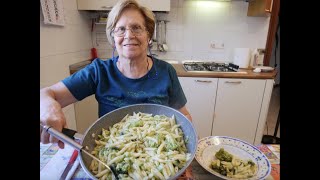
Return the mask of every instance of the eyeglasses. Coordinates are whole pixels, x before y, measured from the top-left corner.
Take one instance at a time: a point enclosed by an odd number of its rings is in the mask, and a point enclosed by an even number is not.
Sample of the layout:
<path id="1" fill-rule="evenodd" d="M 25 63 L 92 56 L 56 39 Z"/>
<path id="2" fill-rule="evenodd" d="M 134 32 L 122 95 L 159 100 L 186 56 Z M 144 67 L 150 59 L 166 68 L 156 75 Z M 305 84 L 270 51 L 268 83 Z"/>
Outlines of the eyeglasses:
<path id="1" fill-rule="evenodd" d="M 138 25 L 133 25 L 135 26 L 132 26 L 128 28 L 122 27 L 124 26 L 117 27 L 113 30 L 113 34 L 116 36 L 121 37 L 125 36 L 126 30 L 130 30 L 133 35 L 138 36 L 142 35 L 142 33 L 147 29 L 144 27 L 142 27 Z"/>

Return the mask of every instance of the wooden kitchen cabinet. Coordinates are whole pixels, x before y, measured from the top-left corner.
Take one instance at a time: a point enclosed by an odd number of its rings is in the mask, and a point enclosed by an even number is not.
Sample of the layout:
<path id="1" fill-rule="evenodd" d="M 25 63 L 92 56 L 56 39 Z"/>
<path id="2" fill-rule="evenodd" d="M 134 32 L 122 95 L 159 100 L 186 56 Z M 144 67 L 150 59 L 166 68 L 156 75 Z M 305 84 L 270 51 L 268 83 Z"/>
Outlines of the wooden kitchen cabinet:
<path id="1" fill-rule="evenodd" d="M 213 112 L 215 104 L 216 93 L 218 78 L 206 78 L 184 77 L 179 77 L 179 81 L 187 98 L 187 103 L 186 105 L 192 117 L 192 122 L 198 134 L 199 138 L 207 137 L 211 135 L 211 129 L 213 121 Z"/>
<path id="2" fill-rule="evenodd" d="M 253 144 L 255 138 L 257 125 L 258 125 L 261 106 L 263 99 L 264 92 L 266 80 L 242 79 L 224 79 L 220 78 L 218 82 L 217 96 L 216 98 L 215 113 L 214 120 L 212 128 L 212 135 L 217 136 L 229 136 L 238 138 Z"/>
<path id="3" fill-rule="evenodd" d="M 270 16 L 271 10 L 272 12 L 272 6 L 273 0 L 251 0 L 253 1 L 249 1 L 248 9 L 247 14 L 247 16 L 255 16 L 257 17 Z M 277 1 L 279 0 L 275 0 Z"/>
<path id="4" fill-rule="evenodd" d="M 116 4 L 118 0 L 77 0 L 78 11 L 79 10 L 100 10 L 104 11 L 109 10 Z M 142 4 L 142 5 L 147 7 L 153 11 L 170 11 L 170 0 L 160 0 L 162 1 L 156 0 L 136 0 Z"/>

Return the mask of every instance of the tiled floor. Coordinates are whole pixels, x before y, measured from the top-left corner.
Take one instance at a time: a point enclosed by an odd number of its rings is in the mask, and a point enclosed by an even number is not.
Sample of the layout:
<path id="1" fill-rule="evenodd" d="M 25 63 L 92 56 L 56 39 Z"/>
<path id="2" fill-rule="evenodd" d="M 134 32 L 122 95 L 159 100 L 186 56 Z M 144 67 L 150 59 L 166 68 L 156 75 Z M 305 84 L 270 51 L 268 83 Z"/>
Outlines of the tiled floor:
<path id="1" fill-rule="evenodd" d="M 276 86 L 275 86 L 273 90 L 272 95 L 270 102 L 269 109 L 267 117 L 267 120 L 264 131 L 264 135 L 274 135 L 275 128 L 277 120 L 280 107 L 280 85 Z M 277 137 L 281 138 L 280 137 L 280 124 L 278 128 Z"/>

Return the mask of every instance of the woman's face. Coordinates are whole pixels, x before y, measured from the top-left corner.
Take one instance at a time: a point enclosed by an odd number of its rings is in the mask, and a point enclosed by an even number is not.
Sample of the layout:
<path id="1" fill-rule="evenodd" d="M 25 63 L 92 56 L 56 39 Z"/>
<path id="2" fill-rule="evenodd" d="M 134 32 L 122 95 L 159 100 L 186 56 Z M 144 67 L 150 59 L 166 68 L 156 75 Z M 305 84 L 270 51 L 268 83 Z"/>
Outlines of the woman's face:
<path id="1" fill-rule="evenodd" d="M 120 57 L 128 58 L 128 59 L 145 56 L 147 53 L 148 44 L 149 38 L 148 32 L 145 27 L 145 21 L 143 17 L 140 13 L 140 12 L 134 9 L 127 9 L 122 12 L 122 13 L 117 23 L 116 23 L 114 35 L 115 45 L 118 53 Z M 125 30 L 124 34 L 117 35 L 116 31 L 121 31 Z M 134 33 L 136 32 L 141 32 L 139 33 Z"/>

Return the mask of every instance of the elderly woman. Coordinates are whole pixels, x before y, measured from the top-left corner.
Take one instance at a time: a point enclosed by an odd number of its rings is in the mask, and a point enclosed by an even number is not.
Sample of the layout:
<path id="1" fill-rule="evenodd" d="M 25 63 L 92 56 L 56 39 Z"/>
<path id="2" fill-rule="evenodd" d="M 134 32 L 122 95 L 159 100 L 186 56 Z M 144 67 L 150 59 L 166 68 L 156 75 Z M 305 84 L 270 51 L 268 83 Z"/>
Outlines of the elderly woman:
<path id="1" fill-rule="evenodd" d="M 94 94 L 99 105 L 99 117 L 115 109 L 128 105 L 140 103 L 152 103 L 165 105 L 177 109 L 191 120 L 191 117 L 185 105 L 187 101 L 178 79 L 175 69 L 169 63 L 155 58 L 149 55 L 151 38 L 154 32 L 155 22 L 154 14 L 146 8 L 141 6 L 134 0 L 122 0 L 117 3 L 109 13 L 106 31 L 109 42 L 117 52 L 118 56 L 107 60 L 95 59 L 91 64 L 72 75 L 53 85 L 40 90 L 40 123 L 50 126 L 60 131 L 66 126 L 66 121 L 63 113 L 62 108 L 70 104 L 74 103 Z M 40 130 L 40 141 L 43 143 L 54 143 L 59 141 L 55 138 L 50 136 L 47 132 Z M 63 148 L 64 144 L 59 142 L 59 147 Z"/>

